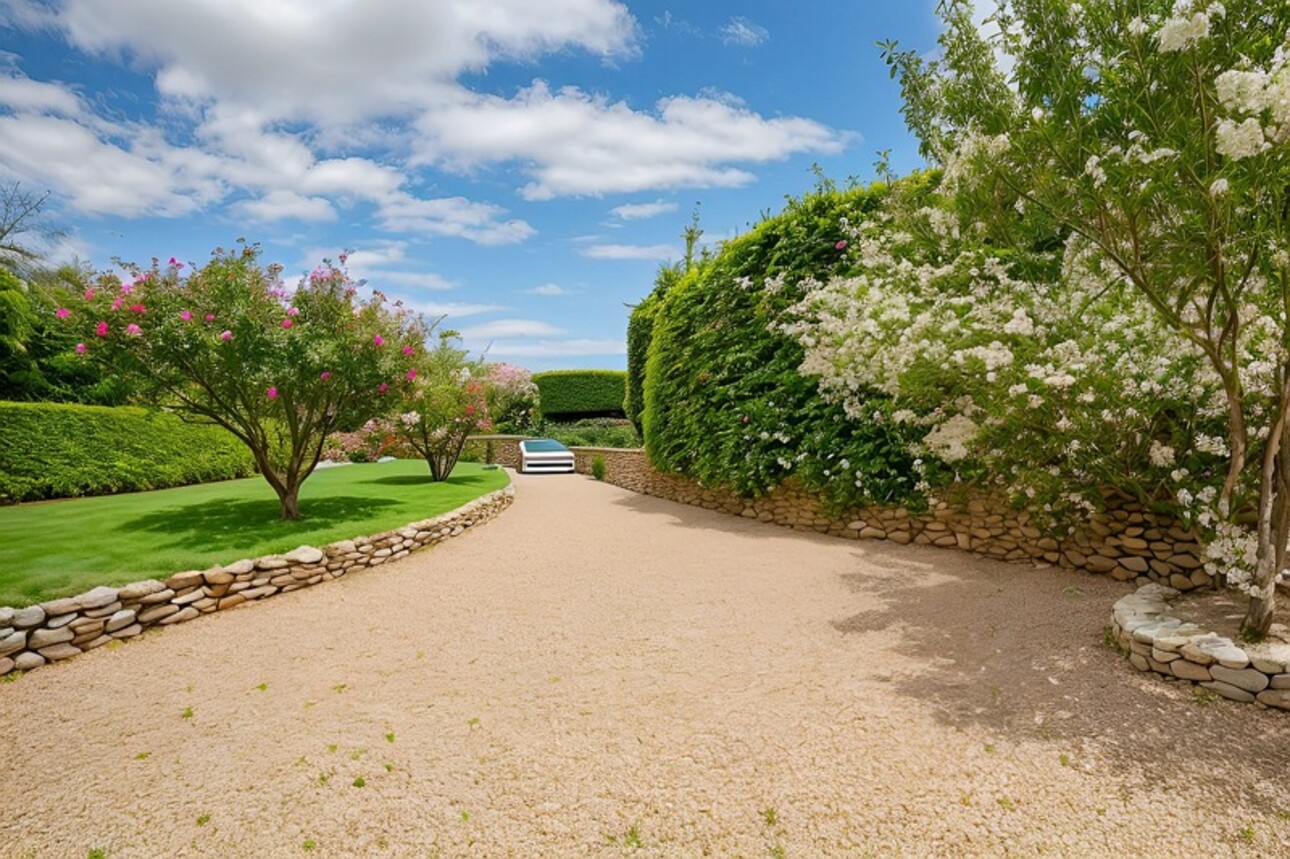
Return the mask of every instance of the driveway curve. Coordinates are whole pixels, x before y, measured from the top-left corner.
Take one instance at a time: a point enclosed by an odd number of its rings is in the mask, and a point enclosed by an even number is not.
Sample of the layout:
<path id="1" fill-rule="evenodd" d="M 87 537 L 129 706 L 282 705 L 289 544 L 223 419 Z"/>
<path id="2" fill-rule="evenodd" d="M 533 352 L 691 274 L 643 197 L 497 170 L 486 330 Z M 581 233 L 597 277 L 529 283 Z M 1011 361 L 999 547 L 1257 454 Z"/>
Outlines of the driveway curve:
<path id="1" fill-rule="evenodd" d="M 476 533 L 379 569 L 149 634 L 114 651 L 102 649 L 0 685 L 0 856 L 328 856 L 668 856 L 1287 855 L 1290 844 L 1290 717 L 1214 699 L 1134 673 L 1101 639 L 1110 606 L 1127 587 L 1078 573 L 995 563 L 953 552 L 801 534 L 634 494 L 579 476 L 517 476 L 514 507 Z"/>

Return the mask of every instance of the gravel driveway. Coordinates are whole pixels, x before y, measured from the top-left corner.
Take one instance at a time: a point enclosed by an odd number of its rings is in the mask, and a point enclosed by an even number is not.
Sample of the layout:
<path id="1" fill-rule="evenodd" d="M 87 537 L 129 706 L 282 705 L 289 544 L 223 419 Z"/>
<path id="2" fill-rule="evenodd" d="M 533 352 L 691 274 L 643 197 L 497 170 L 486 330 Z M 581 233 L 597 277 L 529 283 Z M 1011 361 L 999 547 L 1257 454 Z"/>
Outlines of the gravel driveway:
<path id="1" fill-rule="evenodd" d="M 955 552 L 806 535 L 637 495 L 578 476 L 518 476 L 514 507 L 479 532 L 377 570 L 164 630 L 0 684 L 0 856 L 255 856 L 888 856 L 1018 855 L 1246 856 L 1290 854 L 1290 715 L 1235 705 L 1134 673 L 1101 639 L 1111 604 L 1127 587 L 1087 575 L 993 563 Z"/>

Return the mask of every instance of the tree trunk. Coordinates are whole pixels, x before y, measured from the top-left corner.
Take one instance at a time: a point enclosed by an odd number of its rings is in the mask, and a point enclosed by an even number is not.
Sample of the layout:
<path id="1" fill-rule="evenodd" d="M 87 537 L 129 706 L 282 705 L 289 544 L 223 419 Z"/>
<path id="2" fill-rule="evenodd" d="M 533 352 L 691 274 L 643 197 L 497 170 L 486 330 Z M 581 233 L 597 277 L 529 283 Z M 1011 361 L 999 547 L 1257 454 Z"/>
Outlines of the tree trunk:
<path id="1" fill-rule="evenodd" d="M 300 519 L 300 514 L 298 496 L 298 487 L 296 487 L 279 492 L 281 515 L 282 520 L 296 520 Z"/>

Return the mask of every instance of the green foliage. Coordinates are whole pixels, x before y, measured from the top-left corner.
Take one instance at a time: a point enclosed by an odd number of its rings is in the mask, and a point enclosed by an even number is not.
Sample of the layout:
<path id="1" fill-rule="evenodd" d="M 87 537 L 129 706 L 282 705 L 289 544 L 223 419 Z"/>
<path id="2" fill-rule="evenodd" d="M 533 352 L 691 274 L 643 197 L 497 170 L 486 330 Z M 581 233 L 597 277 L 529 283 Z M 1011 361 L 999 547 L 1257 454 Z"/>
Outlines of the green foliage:
<path id="1" fill-rule="evenodd" d="M 796 342 L 773 328 L 803 293 L 803 280 L 824 280 L 845 270 L 845 226 L 880 204 L 883 189 L 838 191 L 827 184 L 799 200 L 790 200 L 784 212 L 725 244 L 717 254 L 698 263 L 676 282 L 663 275 L 652 298 L 658 305 L 641 304 L 654 319 L 645 370 L 643 420 L 646 449 L 657 468 L 685 473 L 707 485 L 725 485 L 745 494 L 764 493 L 791 475 L 820 490 L 837 506 L 850 506 L 863 500 L 902 500 L 913 487 L 908 448 L 887 422 L 849 421 L 840 406 L 823 402 L 815 380 L 799 373 L 804 351 Z M 871 410 L 885 413 L 890 405 L 875 397 Z"/>
<path id="2" fill-rule="evenodd" d="M 591 465 L 592 476 L 598 481 L 604 481 L 606 474 L 606 462 L 603 456 L 598 455 L 593 458 Z"/>
<path id="3" fill-rule="evenodd" d="M 187 423 L 172 414 L 139 408 L 113 408 L 45 403 L 0 403 L 0 500 L 21 501 L 143 490 L 249 476 L 255 472 L 251 453 L 229 433 L 215 426 Z"/>
<path id="4" fill-rule="evenodd" d="M 554 439 L 570 447 L 641 448 L 641 439 L 630 422 L 622 419 L 596 418 L 568 423 L 544 423 L 535 430 L 535 434 Z"/>
<path id="5" fill-rule="evenodd" d="M 625 371 L 605 370 L 560 370 L 535 374 L 532 379 L 539 389 L 541 413 L 544 419 L 555 420 L 600 417 L 623 417 L 626 377 Z"/>
<path id="6" fill-rule="evenodd" d="M 627 357 L 628 365 L 623 408 L 627 418 L 633 423 L 638 434 L 643 434 L 643 415 L 645 408 L 644 376 L 652 336 L 655 317 L 665 295 L 684 275 L 686 269 L 675 265 L 664 265 L 659 270 L 654 291 L 635 307 L 629 319 L 627 331 Z"/>

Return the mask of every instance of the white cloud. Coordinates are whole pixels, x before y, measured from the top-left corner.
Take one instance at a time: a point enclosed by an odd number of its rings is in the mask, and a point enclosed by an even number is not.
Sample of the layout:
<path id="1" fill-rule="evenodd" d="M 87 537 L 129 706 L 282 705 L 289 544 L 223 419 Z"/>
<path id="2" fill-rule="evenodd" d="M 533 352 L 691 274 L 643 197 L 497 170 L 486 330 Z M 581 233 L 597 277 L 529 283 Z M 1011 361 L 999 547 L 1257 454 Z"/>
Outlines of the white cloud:
<path id="1" fill-rule="evenodd" d="M 544 357 L 622 355 L 626 353 L 626 344 L 624 340 L 608 339 L 570 339 L 566 340 L 544 340 L 536 342 L 510 341 L 506 340 L 493 342 L 488 350 L 490 357 L 511 357 L 515 358 Z"/>
<path id="2" fill-rule="evenodd" d="M 561 296 L 570 294 L 569 291 L 558 285 L 553 283 L 546 283 L 530 289 L 524 290 L 524 293 L 543 296 Z"/>
<path id="3" fill-rule="evenodd" d="M 404 300 L 407 305 L 433 318 L 443 316 L 452 319 L 505 310 L 506 308 L 500 305 L 488 303 L 443 302 L 418 302 Z"/>
<path id="4" fill-rule="evenodd" d="M 336 221 L 336 214 L 330 203 L 326 199 L 319 197 L 306 197 L 287 190 L 276 190 L 259 199 L 241 201 L 232 206 L 236 212 L 252 220 L 266 222 L 288 219 L 307 221 Z"/>
<path id="5" fill-rule="evenodd" d="M 768 30 L 745 17 L 735 16 L 725 25 L 718 29 L 718 35 L 723 44 L 750 47 L 754 47 L 760 45 L 769 39 L 770 35 Z"/>
<path id="6" fill-rule="evenodd" d="M 0 75 L 0 103 L 16 111 L 34 111 L 58 114 L 75 117 L 83 112 L 80 100 L 76 94 L 61 85 L 31 80 L 21 74 Z"/>
<path id="7" fill-rule="evenodd" d="M 424 264 L 408 257 L 408 242 L 392 240 L 381 240 L 366 243 L 361 247 L 347 251 L 346 265 L 352 277 L 366 281 L 370 286 L 388 293 L 403 290 L 403 297 L 407 299 L 406 289 L 439 291 L 453 289 L 456 285 L 435 272 L 413 268 Z M 302 269 L 307 270 L 324 258 L 337 260 L 341 249 L 313 247 L 306 250 L 300 263 Z M 414 299 L 408 304 L 417 304 Z"/>
<path id="8" fill-rule="evenodd" d="M 469 170 L 484 164 L 517 161 L 534 179 L 521 190 L 526 199 L 543 200 L 563 195 L 591 195 L 684 187 L 738 187 L 753 181 L 754 175 L 734 164 L 774 161 L 807 152 L 831 154 L 841 151 L 852 137 L 805 118 L 789 117 L 766 118 L 740 105 L 734 97 L 682 96 L 661 99 L 651 112 L 633 110 L 624 102 L 613 102 L 570 86 L 554 92 L 540 79 L 511 98 L 468 93 L 423 115 L 416 126 L 424 136 L 419 142 L 419 159 L 452 169 Z"/>
<path id="9" fill-rule="evenodd" d="M 463 197 L 420 199 L 399 192 L 383 202 L 378 210 L 381 226 L 388 231 L 429 235 L 463 237 L 482 245 L 503 245 L 521 242 L 535 234 L 536 230 L 525 221 L 517 219 L 502 221 L 503 209 L 494 205 L 469 200 Z"/>
<path id="10" fill-rule="evenodd" d="M 523 319 L 499 319 L 461 329 L 462 338 L 469 340 L 481 341 L 499 338 L 551 337 L 562 335 L 565 331 L 544 321 Z"/>
<path id="11" fill-rule="evenodd" d="M 624 204 L 610 210 L 613 215 L 622 220 L 647 219 L 663 214 L 673 212 L 678 209 L 678 204 L 661 200 L 648 203 L 632 204 Z"/>
<path id="12" fill-rule="evenodd" d="M 662 261 L 678 258 L 681 254 L 680 249 L 672 245 L 662 244 L 644 246 L 640 245 L 606 244 L 604 245 L 590 245 L 579 250 L 580 254 L 590 258 L 616 260 L 657 260 Z"/>

